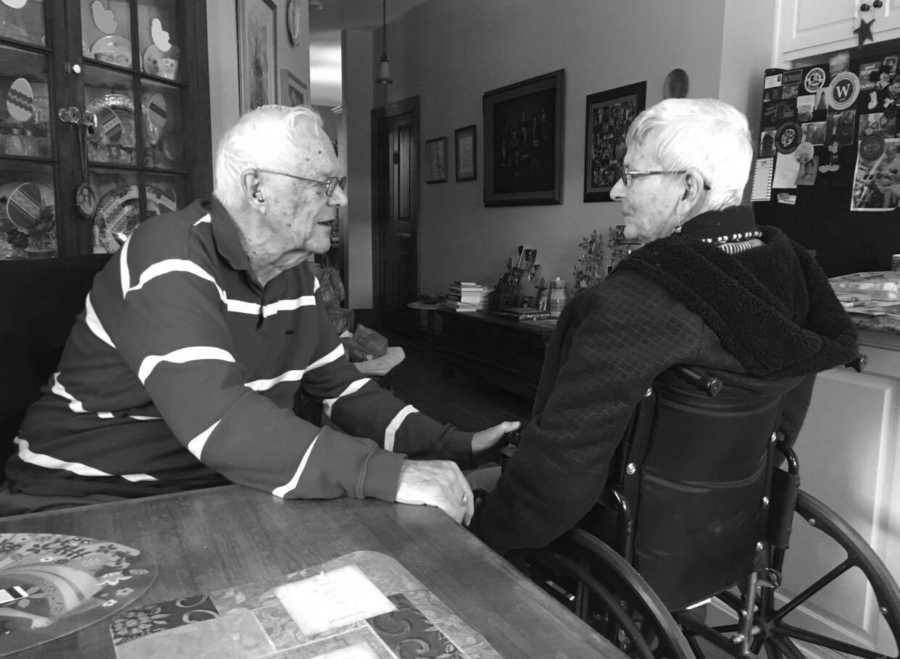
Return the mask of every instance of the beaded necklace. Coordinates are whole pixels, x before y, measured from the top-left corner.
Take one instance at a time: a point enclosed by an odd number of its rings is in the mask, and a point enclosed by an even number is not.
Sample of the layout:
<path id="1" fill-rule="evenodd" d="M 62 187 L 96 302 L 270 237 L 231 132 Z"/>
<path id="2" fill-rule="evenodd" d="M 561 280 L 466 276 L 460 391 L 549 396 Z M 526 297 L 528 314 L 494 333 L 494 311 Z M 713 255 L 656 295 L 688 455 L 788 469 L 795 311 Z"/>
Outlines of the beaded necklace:
<path id="1" fill-rule="evenodd" d="M 713 245 L 729 255 L 733 255 L 762 245 L 762 231 L 756 227 L 753 217 L 752 209 L 738 206 L 716 211 L 707 212 L 693 218 L 675 231 L 685 237 L 698 240 L 706 244 Z"/>

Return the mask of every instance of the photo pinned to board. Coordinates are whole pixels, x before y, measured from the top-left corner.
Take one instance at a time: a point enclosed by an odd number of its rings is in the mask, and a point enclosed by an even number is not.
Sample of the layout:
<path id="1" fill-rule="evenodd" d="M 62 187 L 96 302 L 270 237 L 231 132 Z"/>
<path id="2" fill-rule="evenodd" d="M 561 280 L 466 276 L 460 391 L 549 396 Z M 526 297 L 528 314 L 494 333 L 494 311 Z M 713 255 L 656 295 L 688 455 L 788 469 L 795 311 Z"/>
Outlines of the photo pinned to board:
<path id="1" fill-rule="evenodd" d="M 884 212 L 900 207 L 900 137 L 887 137 L 877 133 L 864 136 L 860 139 L 852 189 L 851 211 L 876 212 Z"/>

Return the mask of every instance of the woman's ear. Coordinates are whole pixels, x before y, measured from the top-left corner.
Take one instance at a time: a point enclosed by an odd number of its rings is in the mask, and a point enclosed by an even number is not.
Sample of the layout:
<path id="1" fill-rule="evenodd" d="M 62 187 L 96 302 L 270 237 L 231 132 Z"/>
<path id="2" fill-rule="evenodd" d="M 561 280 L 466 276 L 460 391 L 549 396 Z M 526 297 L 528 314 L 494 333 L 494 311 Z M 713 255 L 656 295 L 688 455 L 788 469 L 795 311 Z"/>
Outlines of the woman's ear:
<path id="1" fill-rule="evenodd" d="M 682 200 L 688 202 L 692 205 L 700 201 L 705 191 L 708 187 L 701 173 L 696 168 L 689 168 L 684 175 L 684 191 Z"/>

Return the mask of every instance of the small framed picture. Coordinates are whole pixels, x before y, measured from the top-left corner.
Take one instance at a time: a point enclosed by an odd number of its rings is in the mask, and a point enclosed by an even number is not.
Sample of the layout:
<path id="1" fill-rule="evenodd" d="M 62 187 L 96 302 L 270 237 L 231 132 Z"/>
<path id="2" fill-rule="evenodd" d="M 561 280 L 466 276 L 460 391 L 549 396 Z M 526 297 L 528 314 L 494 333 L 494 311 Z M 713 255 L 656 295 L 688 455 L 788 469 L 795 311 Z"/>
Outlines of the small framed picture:
<path id="1" fill-rule="evenodd" d="M 308 88 L 306 84 L 287 69 L 283 68 L 280 71 L 280 77 L 279 100 L 282 105 L 290 106 L 305 105 L 308 97 Z"/>
<path id="2" fill-rule="evenodd" d="M 448 141 L 446 137 L 441 137 L 432 139 L 426 141 L 426 168 L 427 176 L 425 182 L 432 183 L 447 182 L 447 145 Z"/>
<path id="3" fill-rule="evenodd" d="M 476 155 L 477 151 L 476 130 L 475 124 L 455 130 L 455 175 L 456 181 L 468 181 L 475 180 L 477 176 Z"/>

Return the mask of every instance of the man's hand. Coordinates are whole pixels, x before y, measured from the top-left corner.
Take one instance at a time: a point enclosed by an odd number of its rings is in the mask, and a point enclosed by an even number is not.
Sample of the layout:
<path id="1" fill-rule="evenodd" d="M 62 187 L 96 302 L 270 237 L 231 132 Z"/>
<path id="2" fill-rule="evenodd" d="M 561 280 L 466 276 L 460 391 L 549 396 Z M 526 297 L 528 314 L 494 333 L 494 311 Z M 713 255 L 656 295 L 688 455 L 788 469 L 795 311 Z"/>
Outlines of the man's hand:
<path id="1" fill-rule="evenodd" d="M 471 445 L 472 453 L 476 455 L 492 448 L 508 433 L 519 429 L 522 424 L 518 421 L 505 421 L 494 426 L 478 432 L 474 433 Z"/>
<path id="2" fill-rule="evenodd" d="M 474 512 L 474 498 L 468 482 L 455 462 L 442 460 L 426 461 L 416 461 L 406 460 L 401 469 L 396 498 L 397 503 L 437 506 L 459 523 L 468 524 Z"/>

